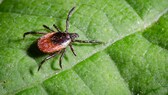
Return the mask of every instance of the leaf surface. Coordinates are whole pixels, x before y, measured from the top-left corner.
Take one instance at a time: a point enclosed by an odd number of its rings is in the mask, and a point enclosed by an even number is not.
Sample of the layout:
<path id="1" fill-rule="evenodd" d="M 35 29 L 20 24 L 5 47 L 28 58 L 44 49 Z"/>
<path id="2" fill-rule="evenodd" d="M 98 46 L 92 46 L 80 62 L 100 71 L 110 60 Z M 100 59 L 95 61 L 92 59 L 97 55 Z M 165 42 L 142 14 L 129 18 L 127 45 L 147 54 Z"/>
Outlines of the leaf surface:
<path id="1" fill-rule="evenodd" d="M 3 0 L 0 5 L 0 58 L 0 94 L 3 95 L 15 94 L 20 95 L 77 95 L 129 95 L 133 94 L 150 95 L 166 95 L 168 92 L 168 50 L 167 52 L 168 46 L 168 2 L 165 0 L 108 0 L 92 0 L 88 1 L 72 0 L 23 0 Z M 43 23 L 51 28 L 54 23 L 63 31 L 65 30 L 65 22 L 68 12 L 73 6 L 77 6 L 70 20 L 70 27 L 69 32 L 74 32 L 80 35 L 79 39 L 84 40 L 98 40 L 106 43 L 101 45 L 83 44 L 74 44 L 75 51 L 77 54 L 76 58 L 68 48 L 65 57 L 63 60 L 63 70 L 60 69 L 58 63 L 59 56 L 48 61 L 47 60 L 38 73 L 37 70 L 39 63 L 47 56 L 39 52 L 36 45 L 36 41 L 41 35 L 27 36 L 23 41 L 22 37 L 25 32 L 32 31 L 50 32 L 47 30 L 42 28 Z"/>

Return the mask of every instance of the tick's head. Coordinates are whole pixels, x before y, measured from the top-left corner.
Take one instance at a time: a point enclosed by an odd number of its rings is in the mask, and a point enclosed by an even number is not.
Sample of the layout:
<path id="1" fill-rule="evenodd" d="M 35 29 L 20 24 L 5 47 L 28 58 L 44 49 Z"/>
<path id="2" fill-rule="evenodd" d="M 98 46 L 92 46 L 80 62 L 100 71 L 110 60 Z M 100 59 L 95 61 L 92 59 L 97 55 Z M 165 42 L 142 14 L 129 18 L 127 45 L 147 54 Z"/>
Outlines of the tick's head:
<path id="1" fill-rule="evenodd" d="M 73 40 L 79 37 L 80 36 L 76 33 L 70 33 L 70 36 L 72 40 Z"/>

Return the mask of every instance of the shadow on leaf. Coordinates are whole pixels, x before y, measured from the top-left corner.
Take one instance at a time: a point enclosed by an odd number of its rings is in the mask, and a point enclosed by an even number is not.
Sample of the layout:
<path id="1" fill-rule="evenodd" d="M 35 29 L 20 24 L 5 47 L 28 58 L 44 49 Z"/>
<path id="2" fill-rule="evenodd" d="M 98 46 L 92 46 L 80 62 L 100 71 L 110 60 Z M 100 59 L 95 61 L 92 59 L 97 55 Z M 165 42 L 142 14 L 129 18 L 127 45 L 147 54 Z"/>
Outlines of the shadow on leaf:
<path id="1" fill-rule="evenodd" d="M 46 55 L 46 54 L 40 51 L 37 45 L 37 41 L 34 41 L 30 46 L 27 51 L 27 54 L 31 57 L 35 59 L 36 58 L 41 57 L 45 55 Z"/>

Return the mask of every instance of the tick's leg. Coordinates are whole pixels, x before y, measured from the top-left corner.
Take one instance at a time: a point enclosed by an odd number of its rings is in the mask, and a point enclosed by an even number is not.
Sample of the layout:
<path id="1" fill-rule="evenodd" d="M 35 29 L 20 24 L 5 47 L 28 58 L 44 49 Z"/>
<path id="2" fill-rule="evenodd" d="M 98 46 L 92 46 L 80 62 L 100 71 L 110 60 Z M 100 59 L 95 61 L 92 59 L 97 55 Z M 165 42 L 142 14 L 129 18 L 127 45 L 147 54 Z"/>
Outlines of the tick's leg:
<path id="1" fill-rule="evenodd" d="M 104 42 L 92 40 L 74 40 L 73 42 L 86 43 L 91 43 L 98 44 L 102 44 Z"/>
<path id="2" fill-rule="evenodd" d="M 28 32 L 24 33 L 23 37 L 24 39 L 26 35 L 31 34 L 43 34 L 44 35 L 48 33 L 41 32 L 37 32 L 31 31 L 32 32 Z"/>
<path id="3" fill-rule="evenodd" d="M 43 25 L 43 27 L 53 32 L 55 31 L 53 30 L 47 26 L 45 25 Z"/>
<path id="4" fill-rule="evenodd" d="M 53 54 L 45 58 L 40 64 L 38 68 L 38 72 L 39 71 L 43 63 L 48 60 L 54 57 L 55 55 L 56 57 L 56 53 Z"/>
<path id="5" fill-rule="evenodd" d="M 73 48 L 72 45 L 73 44 L 69 44 L 71 50 L 76 57 L 76 53 L 75 53 Z"/>
<path id="6" fill-rule="evenodd" d="M 59 28 L 54 24 L 55 25 L 53 25 L 58 32 L 61 32 Z"/>
<path id="7" fill-rule="evenodd" d="M 66 21 L 66 28 L 65 32 L 68 32 L 69 26 L 69 20 L 73 10 L 76 8 L 74 7 L 69 11 Z"/>
<path id="8" fill-rule="evenodd" d="M 63 49 L 61 53 L 61 55 L 59 61 L 60 68 L 62 69 L 62 59 L 65 53 L 66 49 Z"/>

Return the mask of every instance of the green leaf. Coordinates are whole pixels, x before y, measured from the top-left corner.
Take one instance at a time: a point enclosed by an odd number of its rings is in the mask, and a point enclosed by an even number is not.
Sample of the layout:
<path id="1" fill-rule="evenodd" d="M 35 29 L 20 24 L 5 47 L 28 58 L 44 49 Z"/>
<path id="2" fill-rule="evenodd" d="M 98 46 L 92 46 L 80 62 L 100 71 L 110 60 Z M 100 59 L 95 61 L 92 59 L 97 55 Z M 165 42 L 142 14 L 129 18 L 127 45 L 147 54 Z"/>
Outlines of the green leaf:
<path id="1" fill-rule="evenodd" d="M 0 5 L 0 95 L 7 95 L 11 94 L 24 95 L 96 95 L 129 95 L 133 94 L 150 95 L 168 95 L 168 24 L 168 4 L 167 0 L 88 0 L 20 0 L 3 0 Z M 74 56 L 68 47 L 65 57 L 63 60 L 63 69 L 60 69 L 58 62 L 59 56 L 56 57 L 46 62 L 42 67 L 38 73 L 37 70 L 39 63 L 47 56 L 39 52 L 37 47 L 36 42 L 40 35 L 28 36 L 23 40 L 22 37 L 25 32 L 32 31 L 37 31 L 46 32 L 47 30 L 43 29 L 42 25 L 44 24 L 50 27 L 55 23 L 63 32 L 65 29 L 65 23 L 68 11 L 74 6 L 77 6 L 70 20 L 70 27 L 69 31 L 77 33 L 80 35 L 79 39 L 84 40 L 97 40 L 105 42 L 105 44 L 98 45 L 86 44 L 73 44 L 77 57 Z"/>

